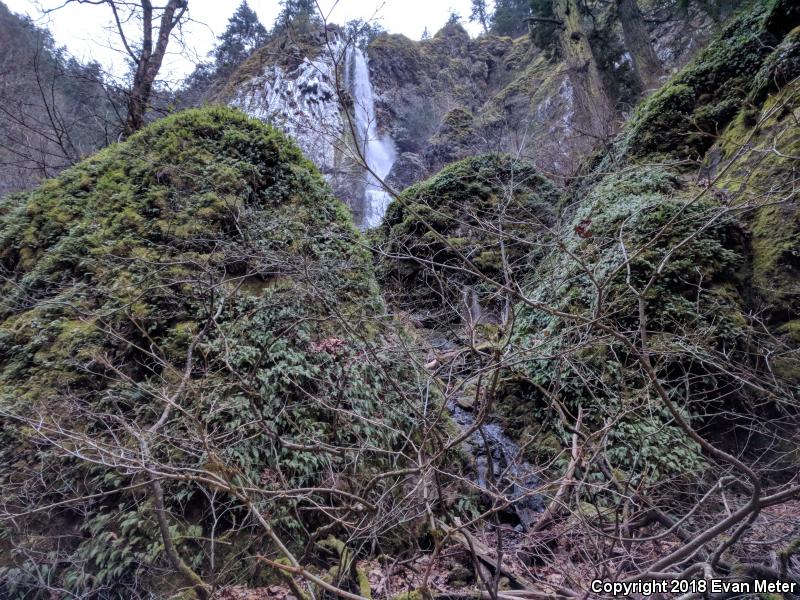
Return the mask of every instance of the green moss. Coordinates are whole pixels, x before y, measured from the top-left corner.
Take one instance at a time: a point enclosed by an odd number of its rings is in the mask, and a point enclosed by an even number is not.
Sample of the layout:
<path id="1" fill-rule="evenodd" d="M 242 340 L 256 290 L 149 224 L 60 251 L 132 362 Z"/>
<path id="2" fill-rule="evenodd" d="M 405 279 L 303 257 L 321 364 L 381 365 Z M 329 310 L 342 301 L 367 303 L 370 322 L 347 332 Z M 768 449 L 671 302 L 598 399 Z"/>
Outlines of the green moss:
<path id="1" fill-rule="evenodd" d="M 666 169 L 638 167 L 607 176 L 590 188 L 563 234 L 570 256 L 559 250 L 543 257 L 529 279 L 526 294 L 533 301 L 591 319 L 601 300 L 603 315 L 621 331 L 637 331 L 638 302 L 630 287 L 642 290 L 669 250 L 677 247 L 646 294 L 650 346 L 659 356 L 658 369 L 671 393 L 680 398 L 683 378 L 672 379 L 671 373 L 693 373 L 695 405 L 684 409 L 706 411 L 724 392 L 740 388 L 734 379 L 690 359 L 693 351 L 700 355 L 737 351 L 744 360 L 753 332 L 736 276 L 745 263 L 744 225 L 732 218 L 709 220 L 719 209 L 713 200 L 692 200 L 693 195 L 681 178 Z M 539 357 L 554 357 L 520 362 L 504 379 L 500 409 L 512 432 L 519 434 L 531 430 L 554 443 L 537 451 L 558 455 L 558 440 L 568 439 L 542 390 L 557 389 L 560 401 L 574 413 L 582 406 L 586 425 L 589 429 L 616 418 L 608 451 L 609 461 L 626 477 L 637 477 L 644 470 L 657 479 L 700 470 L 703 461 L 696 449 L 681 442 L 684 434 L 673 425 L 671 415 L 654 399 L 646 377 L 635 366 L 624 347 L 610 339 L 592 338 L 587 328 L 524 305 L 518 307 L 512 347 Z M 604 282 L 600 299 L 580 264 L 589 267 L 596 281 Z M 625 260 L 622 244 L 631 257 L 630 270 L 619 268 Z M 690 341 L 683 336 L 688 329 L 698 333 Z M 655 237 L 667 223 L 672 223 L 665 235 Z M 677 245 L 691 235 L 693 243 Z M 693 345 L 687 355 L 686 344 Z"/>
<path id="2" fill-rule="evenodd" d="M 125 428 L 110 427 L 103 415 L 114 415 L 142 432 L 153 423 L 182 377 L 189 346 L 195 344 L 192 378 L 151 451 L 172 468 L 233 473 L 255 483 L 279 468 L 283 484 L 292 487 L 319 487 L 323 474 L 345 468 L 351 488 L 383 467 L 409 424 L 414 371 L 395 357 L 382 369 L 362 360 L 367 343 L 378 341 L 384 309 L 372 271 L 371 259 L 344 206 L 334 198 L 318 171 L 282 133 L 231 109 L 212 108 L 176 114 L 97 154 L 31 192 L 0 202 L 0 405 L 0 479 L 6 504 L 20 503 L 8 483 L 38 473 L 26 490 L 48 504 L 87 493 L 110 492 L 105 498 L 71 504 L 83 517 L 67 534 L 76 541 L 58 554 L 36 553 L 13 560 L 19 596 L 25 596 L 33 573 L 48 569 L 54 582 L 83 597 L 100 588 L 122 594 L 132 585 L 145 586 L 163 566 L 158 529 L 143 491 L 115 492 L 139 480 L 133 472 L 69 458 L 16 420 L 50 415 L 66 430 L 87 433 L 99 442 L 123 448 L 138 447 Z M 192 483 L 168 482 L 167 503 L 182 555 L 204 576 L 210 568 L 202 551 L 210 507 Z M 360 455 L 357 470 L 344 458 L 282 447 L 281 440 L 305 444 L 311 439 L 345 447 L 363 443 L 376 451 Z M 286 534 L 299 531 L 294 501 L 265 504 L 274 525 Z M 46 521 L 20 519 L 13 535 L 22 546 L 36 545 Z M 227 440 L 217 448 L 218 462 L 210 462 L 197 431 Z M 245 529 L 259 549 L 238 547 L 243 555 L 223 558 L 232 565 L 264 549 L 257 531 Z M 388 428 L 366 425 L 377 413 Z M 335 391 L 336 409 L 322 401 Z M 181 439 L 189 445 L 179 448 L 165 441 Z M 231 525 L 238 532 L 242 526 L 238 513 Z M 359 323 L 357 334 L 342 323 Z M 246 578 L 244 567 L 232 576 Z"/>
<path id="3" fill-rule="evenodd" d="M 401 84 L 405 83 L 416 82 L 423 60 L 418 43 L 401 34 L 383 34 L 373 39 L 367 50 L 370 59 L 382 64 L 391 65 L 390 75 Z"/>
<path id="4" fill-rule="evenodd" d="M 754 294 L 768 305 L 770 317 L 779 323 L 788 319 L 800 309 L 800 282 L 797 275 L 800 264 L 800 256 L 797 249 L 800 244 L 800 207 L 794 197 L 796 157 L 800 155 L 800 131 L 795 125 L 800 109 L 800 88 L 795 83 L 764 99 L 762 107 L 743 109 L 721 137 L 718 145 L 723 160 L 734 162 L 717 183 L 735 204 L 754 206 L 749 225 L 752 238 L 752 257 L 751 266 Z"/>
<path id="5" fill-rule="evenodd" d="M 507 156 L 490 154 L 471 158 L 452 164 L 430 179 L 409 188 L 390 206 L 381 229 L 381 243 L 388 255 L 400 258 L 381 261 L 379 273 L 385 282 L 399 283 L 398 290 L 406 300 L 411 310 L 428 310 L 440 313 L 449 321 L 459 316 L 451 311 L 453 305 L 460 305 L 464 286 L 475 286 L 480 280 L 447 267 L 463 265 L 462 257 L 466 257 L 490 277 L 499 277 L 503 270 L 502 251 L 513 269 L 523 269 L 531 247 L 520 240 L 532 238 L 542 231 L 544 224 L 551 221 L 557 198 L 557 191 L 531 164 Z M 521 241 L 506 243 L 501 251 L 497 236 L 493 232 L 499 228 Z M 492 292 L 489 288 L 479 288 L 480 295 L 490 296 Z"/>
<path id="6" fill-rule="evenodd" d="M 393 600 L 429 600 L 431 594 L 426 593 L 422 590 L 411 590 L 413 591 L 404 592 L 395 596 Z"/>
<path id="7" fill-rule="evenodd" d="M 474 119 L 472 115 L 469 111 L 462 108 L 456 108 L 446 112 L 442 119 L 442 128 L 457 134 L 463 135 L 472 128 Z"/>
<path id="8" fill-rule="evenodd" d="M 791 340 L 795 343 L 800 343 L 800 319 L 796 319 L 783 324 L 779 329 L 779 333 L 788 335 Z"/>
<path id="9" fill-rule="evenodd" d="M 720 34 L 668 83 L 640 106 L 623 133 L 618 148 L 624 155 L 635 158 L 664 154 L 672 157 L 698 159 L 714 142 L 718 134 L 733 118 L 748 97 L 761 97 L 772 88 L 777 74 L 789 76 L 795 70 L 796 36 L 794 32 L 777 53 L 772 51 L 789 31 L 800 24 L 800 16 L 788 0 L 772 0 L 757 3 L 741 12 Z"/>
<path id="10" fill-rule="evenodd" d="M 357 569 L 357 579 L 359 594 L 363 597 L 372 600 L 372 592 L 370 583 L 366 573 L 363 569 Z"/>
<path id="11" fill-rule="evenodd" d="M 794 382 L 796 385 L 800 380 L 800 360 L 796 357 L 782 357 L 772 360 L 772 366 L 773 370 L 778 376 L 787 381 Z"/>
<path id="12" fill-rule="evenodd" d="M 766 206 L 758 210 L 753 221 L 753 267 L 755 283 L 762 288 L 764 295 L 775 300 L 779 299 L 780 289 L 790 285 L 794 279 L 787 269 L 791 265 L 800 262 L 798 251 L 800 247 L 800 212 L 792 207 L 776 206 Z"/>
<path id="13" fill-rule="evenodd" d="M 800 75 L 800 27 L 795 27 L 785 38 L 772 54 L 771 53 L 756 75 L 751 87 L 751 91 L 748 100 L 753 103 L 758 104 L 762 103 L 770 93 L 777 91 Z"/>

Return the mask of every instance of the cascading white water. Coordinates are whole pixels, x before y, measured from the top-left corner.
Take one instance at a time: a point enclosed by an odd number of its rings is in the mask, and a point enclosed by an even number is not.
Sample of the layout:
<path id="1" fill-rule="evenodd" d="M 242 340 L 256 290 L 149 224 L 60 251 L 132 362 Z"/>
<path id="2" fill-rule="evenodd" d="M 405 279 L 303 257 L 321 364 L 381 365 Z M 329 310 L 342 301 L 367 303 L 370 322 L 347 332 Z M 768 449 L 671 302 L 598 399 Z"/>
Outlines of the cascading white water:
<path id="1" fill-rule="evenodd" d="M 388 135 L 379 136 L 377 126 L 373 90 L 370 82 L 367 62 L 363 52 L 357 48 L 351 48 L 347 62 L 347 77 L 354 103 L 354 114 L 359 146 L 368 166 L 373 173 L 367 172 L 365 185 L 363 214 L 361 226 L 366 229 L 379 225 L 385 213 L 391 198 L 379 182 L 387 177 L 396 159 L 396 150 L 393 142 Z"/>

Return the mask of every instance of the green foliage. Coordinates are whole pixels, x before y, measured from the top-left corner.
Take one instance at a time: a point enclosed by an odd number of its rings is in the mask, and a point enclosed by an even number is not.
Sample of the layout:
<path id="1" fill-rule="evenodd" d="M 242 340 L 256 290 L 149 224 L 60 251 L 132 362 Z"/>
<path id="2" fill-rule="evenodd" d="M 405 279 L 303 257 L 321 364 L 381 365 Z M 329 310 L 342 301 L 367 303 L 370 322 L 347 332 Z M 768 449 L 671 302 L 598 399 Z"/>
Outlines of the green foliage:
<path id="1" fill-rule="evenodd" d="M 461 21 L 461 15 L 456 11 L 450 8 L 448 19 L 444 25 L 447 26 L 460 25 Z"/>
<path id="2" fill-rule="evenodd" d="M 800 266 L 800 208 L 796 199 L 795 186 L 797 159 L 800 154 L 800 132 L 796 126 L 796 116 L 800 103 L 800 89 L 795 82 L 765 100 L 760 109 L 744 108 L 719 140 L 719 147 L 722 159 L 728 161 L 738 157 L 717 184 L 736 202 L 749 203 L 759 208 L 752 212 L 750 222 L 752 259 L 751 264 L 754 297 L 763 303 L 763 308 L 776 325 L 791 319 L 800 309 L 800 279 L 797 274 Z M 775 53 L 785 56 L 780 46 Z M 792 34 L 785 41 L 791 41 Z"/>
<path id="3" fill-rule="evenodd" d="M 663 154 L 683 158 L 699 158 L 713 143 L 721 131 L 734 117 L 751 91 L 757 95 L 762 94 L 767 74 L 759 75 L 766 58 L 789 30 L 800 24 L 800 15 L 790 0 L 770 0 L 743 11 L 727 25 L 721 33 L 666 85 L 641 105 L 626 128 L 621 140 L 621 151 L 629 157 L 643 157 L 655 154 Z"/>
<path id="4" fill-rule="evenodd" d="M 400 283 L 400 289 L 415 309 L 443 311 L 446 319 L 458 318 L 451 303 L 459 306 L 463 287 L 481 283 L 477 278 L 452 268 L 464 265 L 461 257 L 469 258 L 488 277 L 503 278 L 502 252 L 512 272 L 525 268 L 530 257 L 530 245 L 513 239 L 533 239 L 544 224 L 550 222 L 557 197 L 555 188 L 530 164 L 504 155 L 489 154 L 463 160 L 449 166 L 432 178 L 409 188 L 390 206 L 380 231 L 385 250 L 391 258 L 385 259 L 380 268 L 383 277 Z M 501 252 L 499 230 L 509 236 Z M 488 297 L 494 292 L 488 286 L 480 289 L 480 295 Z"/>
<path id="5" fill-rule="evenodd" d="M 743 263 L 743 229 L 734 219 L 715 217 L 718 207 L 711 201 L 690 201 L 679 179 L 665 170 L 643 167 L 608 176 L 586 195 L 568 229 L 566 244 L 570 254 L 558 251 L 543 259 L 529 275 L 528 295 L 532 300 L 590 320 L 600 309 L 618 331 L 637 331 L 639 326 L 637 299 L 628 286 L 642 290 L 670 251 L 668 259 L 645 296 L 651 345 L 660 358 L 654 364 L 673 400 L 683 407 L 688 417 L 703 422 L 703 415 L 713 412 L 714 403 L 738 390 L 738 383 L 713 366 L 687 357 L 739 352 L 744 356 L 752 335 L 735 282 Z M 548 358 L 523 362 L 509 378 L 504 394 L 513 400 L 502 405 L 512 431 L 522 432 L 526 427 L 551 422 L 556 431 L 561 427 L 540 390 L 552 390 L 573 413 L 582 405 L 588 428 L 614 423 L 609 454 L 613 467 L 631 477 L 645 473 L 654 478 L 677 476 L 700 468 L 701 460 L 694 445 L 687 442 L 655 394 L 640 366 L 621 343 L 610 337 L 591 337 L 592 327 L 527 306 L 518 307 L 514 347 Z M 579 262 L 590 266 L 594 278 L 604 284 L 600 307 L 597 292 Z M 687 404 L 685 378 L 692 375 L 691 404 Z M 631 255 L 630 270 L 618 268 Z"/>
<path id="6" fill-rule="evenodd" d="M 258 19 L 257 15 L 249 6 L 246 0 L 244 0 L 229 19 L 225 32 L 218 38 L 216 47 L 211 52 L 214 62 L 213 68 L 215 76 L 222 77 L 230 75 L 236 67 L 243 63 L 252 52 L 266 41 L 267 31 Z"/>
<path id="7" fill-rule="evenodd" d="M 317 5 L 315 0 L 281 0 L 280 4 L 282 8 L 275 22 L 275 31 L 286 30 L 292 30 L 302 32 L 306 32 L 316 28 L 322 23 L 318 13 Z"/>
<path id="8" fill-rule="evenodd" d="M 385 34 L 386 32 L 382 25 L 376 22 L 362 19 L 355 19 L 347 22 L 344 28 L 344 34 L 349 43 L 363 50 L 367 48 L 373 40 L 380 36 Z"/>
<path id="9" fill-rule="evenodd" d="M 85 598 L 144 598 L 166 563 L 147 488 L 122 489 L 143 480 L 134 470 L 69 457 L 25 425 L 25 418 L 39 416 L 69 431 L 134 453 L 137 445 L 117 419 L 142 432 L 159 418 L 165 395 L 175 393 L 191 343 L 196 343 L 191 379 L 150 452 L 170 468 L 219 472 L 239 483 L 264 487 L 321 486 L 328 473 L 338 473 L 353 491 L 389 460 L 386 450 L 394 448 L 414 415 L 403 396 L 416 385 L 416 373 L 395 357 L 387 361 L 378 350 L 365 360 L 367 346 L 383 334 L 373 319 L 384 314 L 369 260 L 345 207 L 334 199 L 319 173 L 285 135 L 232 109 L 213 108 L 176 114 L 99 153 L 28 194 L 7 197 L 0 205 L 0 434 L 0 494 L 5 505 L 33 508 L 90 494 L 107 493 L 15 522 L 11 536 L 28 553 L 3 554 L 0 596 L 34 598 L 43 572 L 55 583 Z M 213 500 L 191 482 L 164 482 L 174 540 L 185 560 L 203 575 L 208 567 L 208 534 Z M 229 535 L 228 527 L 244 527 L 246 542 L 218 548 L 220 564 L 267 550 L 261 537 L 244 519 L 242 508 L 214 505 L 228 519 L 217 525 L 217 536 Z M 279 501 L 255 500 L 281 531 L 295 533 L 327 523 L 322 513 L 299 522 L 298 497 Z M 69 534 L 69 543 L 31 554 L 40 532 Z M 320 443 L 364 448 L 357 458 L 302 449 Z M 206 449 L 198 437 L 200 431 L 225 443 Z M 378 502 L 386 493 L 378 484 L 365 493 Z M 326 505 L 332 499 L 320 491 L 311 501 Z M 32 471 L 38 476 L 21 488 Z"/>
<path id="10" fill-rule="evenodd" d="M 777 91 L 800 75 L 800 25 L 790 32 L 772 54 L 764 61 L 753 82 L 748 100 L 757 104 L 762 103 L 770 93 Z"/>
<path id="11" fill-rule="evenodd" d="M 495 0 L 494 11 L 491 20 L 491 32 L 500 35 L 507 35 L 515 37 L 527 33 L 528 27 L 525 18 L 532 16 L 530 0 Z"/>
<path id="12" fill-rule="evenodd" d="M 472 0 L 470 16 L 469 17 L 469 22 L 476 22 L 482 26 L 484 33 L 488 32 L 488 26 L 490 18 L 489 10 L 486 3 L 486 0 Z"/>

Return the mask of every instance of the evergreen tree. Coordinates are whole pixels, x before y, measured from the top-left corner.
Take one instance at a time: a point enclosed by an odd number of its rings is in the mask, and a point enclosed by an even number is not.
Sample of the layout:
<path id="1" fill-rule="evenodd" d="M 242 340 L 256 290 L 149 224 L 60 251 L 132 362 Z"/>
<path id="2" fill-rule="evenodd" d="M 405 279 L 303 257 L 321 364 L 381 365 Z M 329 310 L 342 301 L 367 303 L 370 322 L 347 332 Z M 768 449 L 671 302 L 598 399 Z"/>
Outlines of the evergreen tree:
<path id="1" fill-rule="evenodd" d="M 482 26 L 484 33 L 488 33 L 489 28 L 488 26 L 490 19 L 489 11 L 485 0 L 472 0 L 472 10 L 469 18 L 470 22 L 477 22 Z"/>
<path id="2" fill-rule="evenodd" d="M 378 36 L 386 32 L 386 31 L 379 23 L 367 21 L 363 19 L 356 19 L 348 21 L 345 25 L 345 36 L 349 43 L 355 45 L 363 50 L 368 46 L 370 42 Z"/>
<path id="3" fill-rule="evenodd" d="M 449 15 L 446 25 L 459 25 L 461 22 L 461 17 L 459 13 L 451 8 Z"/>
<path id="4" fill-rule="evenodd" d="M 531 7 L 531 0 L 496 0 L 495 5 L 495 10 L 492 20 L 491 28 L 492 32 L 501 35 L 518 36 L 527 32 L 528 28 L 526 19 L 532 16 Z"/>
<path id="5" fill-rule="evenodd" d="M 224 76 L 229 74 L 239 65 L 257 48 L 266 41 L 267 31 L 260 22 L 256 13 L 249 7 L 247 0 L 243 0 L 233 15 L 228 21 L 228 25 L 224 33 L 218 37 L 218 42 L 211 54 L 214 60 L 213 70 L 216 76 Z"/>
<path id="6" fill-rule="evenodd" d="M 315 0 L 281 0 L 282 9 L 276 21 L 275 26 L 277 30 L 286 29 L 292 29 L 302 31 L 307 31 L 319 25 L 320 21 L 317 11 L 317 6 Z"/>
<path id="7" fill-rule="evenodd" d="M 553 53 L 558 51 L 558 35 L 562 27 L 555 18 L 554 11 L 553 0 L 530 0 L 531 15 L 534 19 L 531 24 L 530 31 L 533 42 L 540 49 Z"/>

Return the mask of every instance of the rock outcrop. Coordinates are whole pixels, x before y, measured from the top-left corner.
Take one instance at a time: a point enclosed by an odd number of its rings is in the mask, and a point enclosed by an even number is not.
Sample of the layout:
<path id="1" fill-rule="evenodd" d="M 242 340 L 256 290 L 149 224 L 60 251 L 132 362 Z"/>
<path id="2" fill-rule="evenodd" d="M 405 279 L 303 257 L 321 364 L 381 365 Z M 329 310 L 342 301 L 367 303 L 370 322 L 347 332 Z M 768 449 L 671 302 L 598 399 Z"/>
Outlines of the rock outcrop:
<path id="1" fill-rule="evenodd" d="M 634 461 L 645 461 L 658 477 L 703 470 L 696 453 L 676 442 L 683 435 L 663 408 L 652 412 L 650 380 L 632 359 L 633 351 L 613 335 L 572 352 L 594 315 L 606 314 L 603 331 L 632 331 L 646 327 L 661 385 L 709 436 L 732 427 L 730 414 L 750 415 L 755 423 L 796 404 L 800 372 L 797 311 L 800 306 L 800 273 L 797 250 L 800 233 L 800 208 L 795 187 L 799 151 L 797 120 L 800 109 L 800 44 L 800 10 L 790 0 L 775 0 L 755 6 L 737 16 L 679 73 L 641 105 L 609 150 L 589 167 L 581 185 L 571 191 L 577 209 L 560 234 L 566 251 L 553 251 L 528 273 L 527 303 L 517 306 L 514 347 L 554 359 L 522 363 L 509 378 L 501 409 L 518 436 L 541 427 L 549 400 L 544 390 L 557 390 L 560 401 L 573 412 L 584 406 L 588 420 L 623 415 L 610 433 L 610 465 L 623 471 L 634 469 Z M 751 381 L 766 381 L 764 390 L 742 384 L 742 372 Z M 795 469 L 790 460 L 776 453 L 777 468 Z M 560 316 L 537 306 L 557 307 Z M 768 432 L 752 431 L 754 440 Z"/>
<path id="2" fill-rule="evenodd" d="M 79 164 L 30 193 L 4 198 L 0 207 L 0 469 L 4 509 L 20 516 L 3 524 L 0 551 L 0 597 L 32 597 L 53 586 L 80 597 L 168 597 L 187 584 L 204 597 L 201 581 L 254 577 L 252 556 L 276 547 L 275 537 L 289 533 L 287 544 L 297 546 L 304 495 L 312 505 L 335 503 L 362 493 L 371 511 L 384 503 L 382 487 L 367 484 L 398 443 L 397 431 L 412 431 L 404 388 L 415 379 L 395 356 L 380 368 L 381 357 L 366 348 L 381 337 L 384 310 L 367 253 L 344 205 L 334 198 L 318 171 L 282 133 L 231 109 L 191 110 L 166 118 Z M 273 486 L 303 491 L 272 495 Z M 207 546 L 214 535 L 226 543 Z M 219 572 L 221 562 L 237 567 Z M 360 447 L 349 459 L 347 447 Z M 47 570 L 47 589 L 39 575 Z"/>
<path id="3" fill-rule="evenodd" d="M 610 139 L 634 103 L 646 92 L 642 80 L 653 85 L 689 60 L 713 32 L 714 19 L 692 2 L 687 9 L 655 9 L 648 13 L 652 60 L 661 62 L 657 73 L 634 72 L 633 59 L 624 46 L 624 32 L 610 11 L 593 25 L 596 39 L 583 40 L 580 19 L 571 23 L 586 52 L 590 42 L 596 81 L 589 87 L 583 85 L 580 53 L 567 56 L 554 45 L 543 51 L 530 35 L 514 39 L 485 34 L 473 40 L 459 24 L 448 24 L 429 40 L 413 41 L 398 34 L 383 34 L 372 40 L 367 49 L 376 140 L 389 136 L 401 160 L 389 177 L 391 186 L 403 188 L 461 158 L 489 152 L 509 152 L 526 157 L 544 172 L 562 178 L 573 175 L 584 156 Z M 356 165 L 351 119 L 355 113 L 354 89 L 346 74 L 352 60 L 344 46 L 342 32 L 334 26 L 326 35 L 319 32 L 277 37 L 259 51 L 234 75 L 220 99 L 291 134 L 327 177 L 337 194 L 351 206 L 359 225 L 374 225 L 374 207 L 367 206 L 371 177 Z M 591 93 L 600 94 L 607 107 L 601 120 L 591 108 L 601 98 L 591 99 Z"/>
<path id="4" fill-rule="evenodd" d="M 618 122 L 623 122 L 631 108 L 646 90 L 633 81 L 631 58 L 623 44 L 623 33 L 617 20 L 606 14 L 600 21 L 592 48 L 603 79 L 604 92 L 614 104 L 608 123 L 592 123 L 591 112 L 582 111 L 576 93 L 574 73 L 581 68 L 568 65 L 556 51 L 539 49 L 528 35 L 515 39 L 486 34 L 472 40 L 460 25 L 449 24 L 429 40 L 413 41 L 401 35 L 382 35 L 369 45 L 371 75 L 378 97 L 378 113 L 381 126 L 390 132 L 400 151 L 423 155 L 429 174 L 456 160 L 487 152 L 509 152 L 521 154 L 545 172 L 558 177 L 571 176 L 586 155 L 614 135 Z M 684 11 L 673 6 L 672 12 L 658 7 L 651 15 L 650 39 L 661 66 L 656 82 L 686 64 L 714 32 L 714 19 L 693 3 Z"/>
<path id="5" fill-rule="evenodd" d="M 491 281 L 497 282 L 512 274 L 520 275 L 527 267 L 538 240 L 554 222 L 558 193 L 554 185 L 529 163 L 506 155 L 489 154 L 461 160 L 450 165 L 431 178 L 407 188 L 389 208 L 384 222 L 376 234 L 381 256 L 379 273 L 386 289 L 390 291 L 395 304 L 407 309 L 421 321 L 431 323 L 445 323 L 463 320 L 477 322 L 497 321 L 502 311 L 508 309 L 506 298 Z M 488 280 L 482 279 L 458 269 L 466 261 L 472 263 Z M 501 243 L 498 232 L 504 232 L 509 238 Z"/>
<path id="6" fill-rule="evenodd" d="M 332 182 L 342 168 L 343 156 L 336 146 L 346 133 L 341 105 L 340 90 L 342 73 L 336 62 L 343 60 L 345 48 L 332 34 L 330 40 L 320 33 L 308 33 L 295 42 L 288 39 L 275 39 L 259 50 L 239 69 L 223 93 L 222 99 L 231 106 L 240 109 L 250 116 L 279 128 L 295 139 L 303 151 Z"/>

